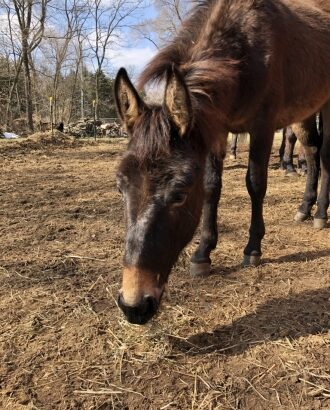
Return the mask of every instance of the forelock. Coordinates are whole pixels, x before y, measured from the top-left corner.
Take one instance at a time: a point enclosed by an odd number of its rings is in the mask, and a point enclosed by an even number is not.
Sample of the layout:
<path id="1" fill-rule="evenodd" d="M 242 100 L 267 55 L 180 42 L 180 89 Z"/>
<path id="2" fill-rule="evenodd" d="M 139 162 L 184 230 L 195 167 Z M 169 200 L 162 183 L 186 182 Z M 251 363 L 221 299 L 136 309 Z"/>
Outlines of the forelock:
<path id="1" fill-rule="evenodd" d="M 143 111 L 135 124 L 132 137 L 128 148 L 134 150 L 134 154 L 138 160 L 142 163 L 168 157 L 171 152 L 171 145 L 176 138 L 179 138 L 172 124 L 164 106 L 153 106 Z"/>

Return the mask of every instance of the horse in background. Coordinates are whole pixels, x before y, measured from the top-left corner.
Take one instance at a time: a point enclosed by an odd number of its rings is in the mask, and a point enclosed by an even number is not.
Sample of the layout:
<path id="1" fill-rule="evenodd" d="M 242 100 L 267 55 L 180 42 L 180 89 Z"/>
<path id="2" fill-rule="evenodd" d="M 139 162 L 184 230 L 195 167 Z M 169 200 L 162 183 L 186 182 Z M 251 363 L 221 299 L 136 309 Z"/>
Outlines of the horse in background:
<path id="1" fill-rule="evenodd" d="M 293 126 L 287 126 L 282 131 L 282 142 L 279 151 L 280 163 L 279 168 L 284 171 L 286 176 L 293 176 L 297 175 L 296 167 L 295 167 L 293 162 L 294 150 L 298 138 L 296 134 L 293 130 Z M 299 143 L 298 154 L 298 160 L 297 167 L 301 175 L 307 175 L 307 165 L 304 151 L 303 146 Z"/>
<path id="2" fill-rule="evenodd" d="M 297 140 L 297 135 L 292 131 L 292 126 L 287 126 L 282 131 L 282 138 L 281 145 L 279 149 L 279 157 L 280 159 L 279 168 L 284 171 L 287 176 L 292 176 L 297 174 L 296 169 L 293 163 L 294 150 Z M 305 175 L 307 172 L 307 166 L 306 162 L 305 155 L 302 145 L 300 143 L 298 154 L 298 167 L 300 175 Z M 232 161 L 237 159 L 237 153 L 238 139 L 242 134 L 232 134 L 231 138 L 230 149 L 230 153 L 229 157 Z M 245 136 L 247 134 L 243 134 Z"/>

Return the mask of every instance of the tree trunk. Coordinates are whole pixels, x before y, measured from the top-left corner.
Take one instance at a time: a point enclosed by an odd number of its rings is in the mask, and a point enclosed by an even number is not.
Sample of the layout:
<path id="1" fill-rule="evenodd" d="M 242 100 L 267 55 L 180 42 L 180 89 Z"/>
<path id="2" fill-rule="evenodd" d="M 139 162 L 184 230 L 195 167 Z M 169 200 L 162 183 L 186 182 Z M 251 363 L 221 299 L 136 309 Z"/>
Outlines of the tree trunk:
<path id="1" fill-rule="evenodd" d="M 98 121 L 99 117 L 99 97 L 100 77 L 100 70 L 98 70 L 97 69 L 95 78 L 96 80 L 95 98 L 95 116 Z"/>
<path id="2" fill-rule="evenodd" d="M 85 115 L 85 114 L 84 105 L 85 107 L 84 100 L 84 75 L 83 68 L 84 70 L 83 63 L 83 59 L 81 59 L 81 63 L 80 78 L 80 103 L 81 119 L 83 119 Z"/>
<path id="3" fill-rule="evenodd" d="M 18 96 L 17 85 L 19 76 L 22 64 L 22 60 L 20 60 L 16 68 L 16 71 L 14 79 L 9 91 L 9 94 L 6 107 L 5 122 L 7 128 L 9 126 L 10 118 L 9 114 L 12 101 L 15 89 Z M 19 108 L 19 112 L 21 111 L 20 108 L 20 100 L 18 100 Z"/>
<path id="4" fill-rule="evenodd" d="M 33 111 L 32 90 L 32 86 L 30 69 L 29 62 L 28 51 L 29 47 L 28 46 L 27 40 L 24 36 L 22 39 L 22 58 L 24 67 L 25 79 L 25 85 L 26 107 L 26 114 L 27 124 L 30 131 L 33 132 L 34 128 L 33 123 Z"/>
<path id="5" fill-rule="evenodd" d="M 73 106 L 73 103 L 76 90 L 78 76 L 79 66 L 79 62 L 78 62 L 76 67 L 74 79 L 74 83 L 72 89 L 71 95 L 69 108 L 68 113 L 68 118 L 67 120 L 69 124 L 71 122 Z"/>

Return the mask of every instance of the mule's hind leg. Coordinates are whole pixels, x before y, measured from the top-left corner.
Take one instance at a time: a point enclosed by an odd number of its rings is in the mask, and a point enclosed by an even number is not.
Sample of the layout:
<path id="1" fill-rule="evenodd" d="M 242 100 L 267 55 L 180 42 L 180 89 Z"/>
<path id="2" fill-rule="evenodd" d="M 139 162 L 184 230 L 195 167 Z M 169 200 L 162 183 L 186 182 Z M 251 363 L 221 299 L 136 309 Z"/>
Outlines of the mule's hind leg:
<path id="1" fill-rule="evenodd" d="M 304 148 L 302 144 L 299 144 L 298 159 L 298 167 L 300 175 L 304 175 L 303 176 L 307 175 L 307 165 L 305 152 Z"/>
<path id="2" fill-rule="evenodd" d="M 282 131 L 282 140 L 281 145 L 279 149 L 279 153 L 280 161 L 279 167 L 281 170 L 285 170 L 285 166 L 283 160 L 286 143 L 286 138 L 287 128 L 289 127 L 284 127 Z"/>
<path id="3" fill-rule="evenodd" d="M 232 137 L 230 149 L 230 159 L 236 159 L 237 153 L 237 149 L 238 135 L 240 134 L 232 134 Z"/>
<path id="4" fill-rule="evenodd" d="M 203 220 L 201 230 L 201 236 L 199 245 L 191 259 L 191 269 L 190 269 L 192 276 L 207 276 L 210 272 L 211 263 L 210 254 L 211 252 L 216 246 L 218 238 L 217 221 L 217 208 L 221 193 L 221 181 L 223 165 L 223 158 L 219 158 L 210 153 L 207 159 L 205 170 L 204 183 L 205 196 L 203 210 Z"/>
<path id="5" fill-rule="evenodd" d="M 268 130 L 268 132 L 257 132 L 251 134 L 250 142 L 249 163 L 246 178 L 246 185 L 250 196 L 252 208 L 251 222 L 250 226 L 248 243 L 244 250 L 244 256 L 243 265 L 246 266 L 251 265 L 256 266 L 260 263 L 261 255 L 261 242 L 265 233 L 265 229 L 263 217 L 263 202 L 267 187 L 267 176 L 268 166 L 274 135 L 274 130 Z"/>
<path id="6" fill-rule="evenodd" d="M 320 153 L 321 161 L 321 187 L 318 198 L 317 203 L 317 210 L 314 216 L 314 228 L 321 229 L 325 227 L 328 219 L 327 212 L 329 206 L 330 184 L 330 101 L 322 108 L 323 128 L 323 141 Z"/>
<path id="7" fill-rule="evenodd" d="M 283 131 L 284 149 L 283 156 L 281 162 L 281 169 L 286 170 L 286 175 L 295 175 L 296 173 L 293 163 L 293 157 L 294 149 L 297 139 L 297 138 L 291 127 L 286 127 Z"/>
<path id="8" fill-rule="evenodd" d="M 305 151 L 307 166 L 307 175 L 304 198 L 294 219 L 297 222 L 302 222 L 309 218 L 311 214 L 311 210 L 317 199 L 317 194 L 318 180 L 320 168 L 320 157 L 321 139 L 316 127 L 316 118 L 315 115 L 303 121 L 303 123 L 294 125 L 296 135 L 303 146 Z"/>

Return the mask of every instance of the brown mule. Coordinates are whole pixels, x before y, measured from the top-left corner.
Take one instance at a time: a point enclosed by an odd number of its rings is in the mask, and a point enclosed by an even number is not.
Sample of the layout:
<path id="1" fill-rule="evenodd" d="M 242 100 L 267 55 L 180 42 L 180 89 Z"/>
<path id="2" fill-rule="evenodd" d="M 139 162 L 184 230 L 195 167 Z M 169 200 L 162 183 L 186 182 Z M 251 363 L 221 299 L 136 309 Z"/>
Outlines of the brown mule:
<path id="1" fill-rule="evenodd" d="M 248 242 L 244 250 L 244 265 L 258 265 L 261 255 L 261 242 L 265 232 L 263 217 L 263 202 L 267 186 L 267 169 L 275 130 L 303 120 L 321 109 L 323 115 L 324 139 L 320 149 L 322 178 L 317 210 L 314 221 L 317 226 L 325 226 L 329 201 L 330 170 L 330 2 L 326 0 L 203 0 L 196 5 L 176 38 L 158 53 L 143 72 L 140 81 L 140 88 L 151 81 L 165 81 L 164 103 L 160 105 L 148 105 L 142 100 L 123 69 L 119 71 L 115 84 L 115 94 L 118 112 L 130 135 L 130 143 L 118 170 L 117 181 L 125 202 L 127 229 L 124 262 L 123 286 L 119 296 L 119 305 L 130 322 L 144 324 L 156 313 L 167 278 L 181 251 L 191 239 L 199 222 L 202 210 L 204 214 L 200 244 L 192 258 L 192 273 L 208 273 L 211 262 L 210 253 L 217 243 L 217 204 L 220 197 L 222 166 L 228 133 L 249 132 L 251 137 L 248 169 L 246 183 L 251 200 L 252 211 Z M 307 138 L 305 143 L 312 155 L 316 148 Z"/>

